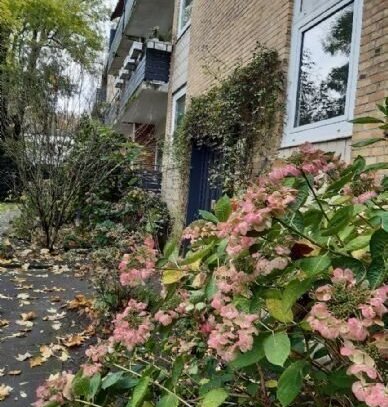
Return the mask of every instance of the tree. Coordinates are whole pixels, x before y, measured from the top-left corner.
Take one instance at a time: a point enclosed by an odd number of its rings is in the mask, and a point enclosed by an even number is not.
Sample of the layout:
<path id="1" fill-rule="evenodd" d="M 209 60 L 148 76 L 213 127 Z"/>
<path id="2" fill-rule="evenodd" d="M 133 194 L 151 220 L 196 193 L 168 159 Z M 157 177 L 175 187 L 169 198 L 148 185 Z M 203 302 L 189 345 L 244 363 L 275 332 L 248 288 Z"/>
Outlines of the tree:
<path id="1" fill-rule="evenodd" d="M 0 117 L 2 123 L 0 136 L 4 138 L 7 133 L 17 137 L 21 132 L 29 120 L 33 120 L 35 114 L 40 113 L 42 106 L 52 102 L 49 96 L 56 98 L 66 94 L 76 91 L 69 68 L 73 63 L 89 70 L 93 70 L 97 55 L 101 48 L 102 38 L 99 28 L 99 23 L 105 10 L 101 0 L 2 0 L 0 8 L 1 13 L 0 26 L 1 51 L 0 60 L 0 92 L 2 99 Z"/>

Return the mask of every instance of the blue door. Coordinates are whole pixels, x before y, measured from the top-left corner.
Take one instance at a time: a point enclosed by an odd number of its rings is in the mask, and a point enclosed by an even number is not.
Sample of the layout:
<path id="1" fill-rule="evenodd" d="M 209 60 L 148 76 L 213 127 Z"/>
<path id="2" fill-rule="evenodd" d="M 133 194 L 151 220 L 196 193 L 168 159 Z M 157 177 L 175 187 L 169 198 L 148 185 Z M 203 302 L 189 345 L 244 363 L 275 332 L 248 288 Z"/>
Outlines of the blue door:
<path id="1" fill-rule="evenodd" d="M 191 158 L 190 178 L 187 215 L 187 225 L 199 218 L 199 209 L 210 211 L 214 202 L 222 195 L 222 189 L 220 185 L 213 185 L 208 181 L 211 174 L 211 170 L 215 168 L 220 157 L 219 153 L 208 147 L 204 146 L 199 147 L 194 145 L 193 144 Z"/>

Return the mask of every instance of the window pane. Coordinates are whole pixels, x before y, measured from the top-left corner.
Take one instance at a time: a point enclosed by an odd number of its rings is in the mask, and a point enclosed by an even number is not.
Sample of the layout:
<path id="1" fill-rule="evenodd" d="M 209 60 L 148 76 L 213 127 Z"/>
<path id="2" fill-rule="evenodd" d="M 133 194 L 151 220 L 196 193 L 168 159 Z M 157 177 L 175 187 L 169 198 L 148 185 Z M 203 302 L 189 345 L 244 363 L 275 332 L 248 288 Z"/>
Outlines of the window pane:
<path id="1" fill-rule="evenodd" d="M 345 114 L 346 93 L 348 84 L 350 53 L 351 49 L 353 18 L 353 5 L 352 3 L 303 33 L 302 42 L 301 62 L 299 74 L 298 86 L 297 107 L 295 121 L 295 127 L 317 122 Z"/>
<path id="2" fill-rule="evenodd" d="M 185 107 L 186 97 L 187 96 L 183 95 L 176 101 L 175 114 L 175 129 L 180 125 L 184 116 L 185 112 Z"/>
<path id="3" fill-rule="evenodd" d="M 181 29 L 186 26 L 186 25 L 190 20 L 191 16 L 192 4 L 193 0 L 181 0 L 181 8 L 182 6 L 181 18 L 180 27 Z"/>

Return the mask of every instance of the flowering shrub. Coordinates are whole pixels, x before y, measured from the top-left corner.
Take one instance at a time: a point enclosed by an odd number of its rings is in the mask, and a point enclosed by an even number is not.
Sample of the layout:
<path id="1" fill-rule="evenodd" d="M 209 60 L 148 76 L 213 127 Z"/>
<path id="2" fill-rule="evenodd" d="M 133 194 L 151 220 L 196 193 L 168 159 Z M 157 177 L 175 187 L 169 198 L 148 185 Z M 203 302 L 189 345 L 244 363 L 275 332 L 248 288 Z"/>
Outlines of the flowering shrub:
<path id="1" fill-rule="evenodd" d="M 52 390 L 52 377 L 38 392 L 37 406 L 99 406 L 156 407 L 241 405 L 246 406 L 347 406 L 388 407 L 387 370 L 387 335 L 384 329 L 387 318 L 388 205 L 388 179 L 375 175 L 375 169 L 386 168 L 386 164 L 367 165 L 361 156 L 348 166 L 333 154 L 320 151 L 308 144 L 251 185 L 243 195 L 230 199 L 223 197 L 218 202 L 213 213 L 203 211 L 201 220 L 190 226 L 182 236 L 191 242 L 184 255 L 180 255 L 179 244 L 169 242 L 162 253 L 158 253 L 150 237 L 120 263 L 121 283 L 131 288 L 131 296 L 125 309 L 115 317 L 110 338 L 87 351 L 89 361 L 72 379 L 71 392 L 62 382 Z"/>

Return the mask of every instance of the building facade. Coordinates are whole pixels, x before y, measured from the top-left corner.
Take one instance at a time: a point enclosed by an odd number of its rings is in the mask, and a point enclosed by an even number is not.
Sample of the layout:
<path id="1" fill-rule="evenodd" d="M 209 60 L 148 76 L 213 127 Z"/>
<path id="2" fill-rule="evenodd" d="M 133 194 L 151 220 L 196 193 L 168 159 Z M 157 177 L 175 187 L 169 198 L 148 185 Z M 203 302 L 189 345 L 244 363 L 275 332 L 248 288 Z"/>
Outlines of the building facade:
<path id="1" fill-rule="evenodd" d="M 381 103 L 388 94 L 388 0 L 247 0 L 243 2 L 235 0 L 137 0 L 118 2 L 113 18 L 120 17 L 112 41 L 107 66 L 106 84 L 110 111 L 109 121 L 135 139 L 139 128 L 148 125 L 149 134 L 142 135 L 145 141 L 148 137 L 155 154 L 151 159 L 162 164 L 162 196 L 180 225 L 195 218 L 198 209 L 209 209 L 218 192 L 209 192 L 206 181 L 211 153 L 192 149 L 192 156 L 188 163 L 178 163 L 173 154 L 174 134 L 192 98 L 203 94 L 232 73 L 236 63 L 244 64 L 249 62 L 258 42 L 266 47 L 277 50 L 286 77 L 285 110 L 282 125 L 273 136 L 273 152 L 285 156 L 305 142 L 311 142 L 328 151 L 335 151 L 348 161 L 360 151 L 352 151 L 351 142 L 376 135 L 379 131 L 374 125 L 354 125 L 349 121 L 356 117 L 376 114 L 376 103 Z M 388 146 L 380 144 L 361 150 L 369 164 L 388 159 Z M 152 36 L 152 28 L 158 26 L 158 33 L 167 34 L 167 42 Z M 155 140 L 164 140 L 163 157 L 161 160 Z"/>

